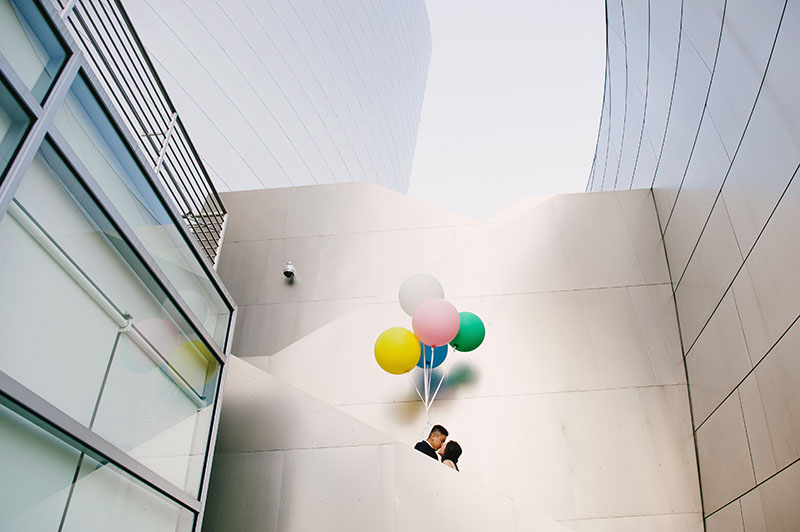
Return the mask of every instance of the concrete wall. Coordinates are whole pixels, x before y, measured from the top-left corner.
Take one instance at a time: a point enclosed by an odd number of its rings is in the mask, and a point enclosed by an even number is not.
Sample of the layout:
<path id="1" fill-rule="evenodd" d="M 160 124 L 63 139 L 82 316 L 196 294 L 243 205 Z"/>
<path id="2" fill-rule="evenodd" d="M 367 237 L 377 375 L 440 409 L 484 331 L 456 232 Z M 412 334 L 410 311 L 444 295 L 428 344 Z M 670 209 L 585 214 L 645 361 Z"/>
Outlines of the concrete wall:
<path id="1" fill-rule="evenodd" d="M 591 190 L 653 187 L 679 315 L 682 345 L 688 372 L 708 530 L 794 530 L 800 528 L 800 515 L 795 496 L 800 475 L 800 396 L 797 388 L 800 372 L 796 354 L 800 344 L 797 321 L 800 316 L 800 288 L 796 278 L 800 261 L 800 185 L 794 180 L 800 159 L 800 105 L 796 96 L 800 42 L 800 5 L 796 2 L 719 1 L 707 2 L 609 3 L 609 63 L 606 82 L 606 97 L 594 170 L 588 185 Z M 650 50 L 649 70 L 641 52 Z"/>
<path id="2" fill-rule="evenodd" d="M 367 302 L 396 300 L 397 287 L 406 278 L 494 226 L 468 219 L 368 183 L 347 184 L 226 193 L 222 197 L 230 213 L 218 270 L 239 307 L 237 328 L 245 333 L 235 336 L 233 352 L 251 355 L 271 355 L 335 318 Z M 288 259 L 298 268 L 294 283 L 286 283 L 281 271 Z"/>
<path id="3" fill-rule="evenodd" d="M 458 532 L 465 531 L 509 530 L 547 532 L 569 532 L 567 528 L 539 515 L 508 497 L 464 477 L 375 429 L 292 387 L 240 359 L 231 356 L 223 402 L 223 410 L 209 496 L 210 502 L 202 530 L 247 532 L 372 531 L 411 532 L 427 529 Z"/>
<path id="4" fill-rule="evenodd" d="M 283 264 L 285 247 L 303 240 L 307 253 L 298 263 L 298 284 L 304 272 L 315 272 L 316 290 L 328 290 L 342 298 L 352 291 L 365 299 L 352 304 L 350 312 L 329 313 L 331 321 L 274 354 L 238 351 L 247 361 L 408 445 L 418 440 L 427 420 L 410 380 L 419 376 L 392 376 L 382 372 L 373 359 L 372 346 L 378 334 L 389 326 L 411 326 L 395 297 L 404 277 L 423 269 L 440 278 L 447 297 L 461 310 L 477 312 L 487 323 L 487 340 L 473 354 L 452 353 L 442 367 L 450 373 L 431 411 L 431 421 L 444 423 L 465 449 L 460 474 L 579 531 L 641 530 L 692 531 L 701 530 L 699 490 L 686 387 L 671 289 L 652 198 L 648 191 L 561 196 L 486 223 L 458 222 L 399 194 L 351 185 L 336 187 L 340 205 L 353 205 L 346 197 L 357 193 L 358 202 L 387 215 L 367 216 L 359 209 L 335 210 L 336 202 L 314 201 L 324 191 L 319 187 L 295 189 L 285 217 L 303 220 L 332 220 L 383 224 L 354 235 L 320 223 L 319 234 L 282 238 L 270 220 L 270 206 L 287 202 L 267 199 L 275 190 L 243 195 L 231 203 L 231 220 L 246 221 L 250 239 L 223 245 L 220 274 L 234 294 L 273 294 L 275 304 L 307 303 L 309 310 L 318 304 L 305 293 L 283 283 L 279 268 L 264 270 L 262 264 Z M 258 345 L 270 320 L 257 317 L 238 326 L 239 347 Z M 341 254 L 343 248 L 358 257 L 358 276 L 347 276 L 346 262 L 333 262 L 325 248 Z M 229 235 L 242 232 L 232 223 Z"/>

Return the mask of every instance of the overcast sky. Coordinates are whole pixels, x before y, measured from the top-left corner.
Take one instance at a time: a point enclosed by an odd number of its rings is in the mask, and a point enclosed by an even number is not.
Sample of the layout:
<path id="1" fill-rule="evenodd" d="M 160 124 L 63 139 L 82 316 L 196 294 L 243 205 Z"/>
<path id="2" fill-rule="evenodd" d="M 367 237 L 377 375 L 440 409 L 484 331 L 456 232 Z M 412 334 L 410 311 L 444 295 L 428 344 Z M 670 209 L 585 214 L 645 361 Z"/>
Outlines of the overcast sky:
<path id="1" fill-rule="evenodd" d="M 424 200 L 481 219 L 526 196 L 584 191 L 594 153 L 602 101 L 605 48 L 605 17 L 603 0 L 576 0 L 565 2 L 534 0 L 426 0 L 434 43 L 409 194 Z"/>

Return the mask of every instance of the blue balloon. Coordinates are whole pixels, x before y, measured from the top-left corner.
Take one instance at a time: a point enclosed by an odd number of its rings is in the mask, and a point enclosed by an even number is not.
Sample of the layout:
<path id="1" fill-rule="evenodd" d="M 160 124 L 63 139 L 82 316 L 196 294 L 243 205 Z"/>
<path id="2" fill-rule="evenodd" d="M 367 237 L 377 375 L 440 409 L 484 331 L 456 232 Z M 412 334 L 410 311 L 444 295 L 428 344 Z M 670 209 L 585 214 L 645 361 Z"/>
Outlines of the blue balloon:
<path id="1" fill-rule="evenodd" d="M 424 364 L 429 368 L 437 368 L 445 359 L 448 352 L 448 348 L 447 344 L 433 348 L 431 346 L 425 345 L 420 342 L 421 349 L 420 358 L 416 366 L 423 369 L 425 368 Z M 423 347 L 424 349 L 424 363 L 423 361 Z M 433 364 L 431 367 L 431 359 L 433 359 Z"/>

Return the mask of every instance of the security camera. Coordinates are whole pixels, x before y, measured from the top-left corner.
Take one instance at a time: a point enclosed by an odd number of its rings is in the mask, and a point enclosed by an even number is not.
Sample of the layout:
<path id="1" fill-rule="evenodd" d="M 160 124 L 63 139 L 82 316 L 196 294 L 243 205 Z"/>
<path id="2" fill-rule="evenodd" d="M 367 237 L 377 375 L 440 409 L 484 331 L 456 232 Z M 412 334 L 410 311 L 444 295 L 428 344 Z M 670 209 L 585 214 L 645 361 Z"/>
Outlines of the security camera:
<path id="1" fill-rule="evenodd" d="M 295 266 L 293 265 L 291 261 L 287 261 L 286 266 L 285 264 L 283 271 L 283 275 L 288 279 L 292 281 L 294 277 L 296 272 Z"/>

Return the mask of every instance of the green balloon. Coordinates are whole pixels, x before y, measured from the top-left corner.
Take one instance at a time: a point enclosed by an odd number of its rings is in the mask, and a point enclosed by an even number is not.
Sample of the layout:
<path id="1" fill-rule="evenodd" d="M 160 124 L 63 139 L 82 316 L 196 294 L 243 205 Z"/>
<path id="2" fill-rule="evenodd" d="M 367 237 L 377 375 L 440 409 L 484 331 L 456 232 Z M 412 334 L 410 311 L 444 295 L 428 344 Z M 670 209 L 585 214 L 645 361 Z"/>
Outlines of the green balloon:
<path id="1" fill-rule="evenodd" d="M 467 352 L 476 349 L 483 341 L 485 337 L 485 327 L 481 319 L 476 315 L 470 312 L 460 312 L 460 326 L 457 334 L 450 344 L 456 351 Z"/>

